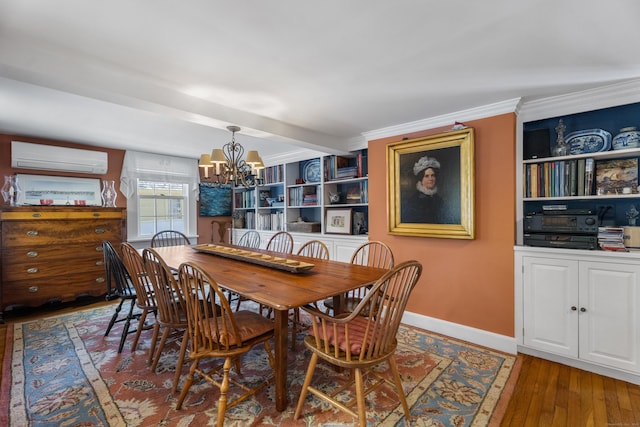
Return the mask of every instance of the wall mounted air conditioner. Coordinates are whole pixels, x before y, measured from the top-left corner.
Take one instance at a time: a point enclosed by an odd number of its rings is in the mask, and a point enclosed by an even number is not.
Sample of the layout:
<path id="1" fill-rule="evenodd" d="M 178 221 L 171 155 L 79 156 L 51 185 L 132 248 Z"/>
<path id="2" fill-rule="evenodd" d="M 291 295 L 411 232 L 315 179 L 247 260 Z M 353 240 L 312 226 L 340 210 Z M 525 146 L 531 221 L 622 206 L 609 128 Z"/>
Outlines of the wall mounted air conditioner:
<path id="1" fill-rule="evenodd" d="M 12 159 L 12 168 L 58 171 L 93 174 L 106 174 L 108 167 L 108 157 L 106 152 L 71 148 L 12 141 L 11 153 Z"/>

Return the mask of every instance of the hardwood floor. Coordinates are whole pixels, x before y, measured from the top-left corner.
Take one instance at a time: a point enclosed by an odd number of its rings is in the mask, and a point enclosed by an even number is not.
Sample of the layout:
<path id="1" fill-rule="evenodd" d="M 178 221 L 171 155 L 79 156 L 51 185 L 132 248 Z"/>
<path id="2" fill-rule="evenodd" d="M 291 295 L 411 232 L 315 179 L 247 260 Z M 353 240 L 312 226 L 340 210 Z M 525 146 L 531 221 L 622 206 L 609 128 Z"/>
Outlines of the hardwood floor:
<path id="1" fill-rule="evenodd" d="M 557 427 L 591 427 L 640 426 L 640 386 L 602 376 L 531 356 L 520 354 L 521 370 L 501 424 L 502 427 Z M 6 316 L 7 324 L 0 324 L 0 364 L 4 355 L 7 325 L 14 322 L 63 313 L 78 309 L 77 305 L 71 305 L 53 310 L 41 309 L 23 313 L 10 314 Z M 107 304 L 101 300 L 85 307 Z"/>
<path id="2" fill-rule="evenodd" d="M 640 426 L 640 386 L 526 355 L 518 354 L 522 364 L 520 374 L 503 419 L 501 426 L 505 427 L 518 426 L 538 426 L 542 427 L 563 426 L 591 426 L 595 427 L 618 426 Z"/>

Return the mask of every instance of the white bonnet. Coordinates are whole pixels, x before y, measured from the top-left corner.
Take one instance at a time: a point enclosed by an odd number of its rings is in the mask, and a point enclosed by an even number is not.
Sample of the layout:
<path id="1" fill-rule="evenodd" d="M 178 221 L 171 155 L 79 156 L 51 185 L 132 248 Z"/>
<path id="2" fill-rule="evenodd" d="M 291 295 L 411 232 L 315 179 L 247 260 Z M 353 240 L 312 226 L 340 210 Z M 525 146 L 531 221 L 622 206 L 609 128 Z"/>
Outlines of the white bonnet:
<path id="1" fill-rule="evenodd" d="M 414 165 L 413 169 L 414 175 L 418 176 L 417 175 L 424 170 L 428 168 L 433 168 L 438 169 L 440 168 L 440 164 L 436 159 L 432 157 L 424 156 L 417 161 Z"/>

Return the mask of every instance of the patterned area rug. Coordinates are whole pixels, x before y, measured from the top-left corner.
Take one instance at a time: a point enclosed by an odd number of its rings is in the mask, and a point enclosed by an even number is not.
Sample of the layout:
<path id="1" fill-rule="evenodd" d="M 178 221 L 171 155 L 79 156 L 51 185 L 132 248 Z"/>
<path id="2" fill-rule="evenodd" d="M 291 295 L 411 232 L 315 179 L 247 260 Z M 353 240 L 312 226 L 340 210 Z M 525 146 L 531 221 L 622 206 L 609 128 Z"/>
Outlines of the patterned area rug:
<path id="1" fill-rule="evenodd" d="M 152 330 L 144 331 L 137 350 L 132 353 L 129 348 L 134 336 L 129 337 L 122 353 L 117 354 L 120 326 L 115 327 L 107 338 L 102 336 L 114 307 L 107 306 L 8 326 L 0 402 L 0 424 L 12 427 L 35 426 L 201 426 L 215 425 L 218 391 L 206 382 L 194 383 L 181 410 L 174 409 L 178 394 L 170 392 L 179 346 L 177 337 L 167 344 L 156 373 L 152 373 L 147 363 L 147 352 Z M 433 334 L 419 329 L 402 326 L 398 336 L 400 342 L 396 358 L 416 426 L 484 426 L 496 424 L 497 403 L 513 370 L 515 357 Z M 307 397 L 301 419 L 293 420 L 293 414 L 310 355 L 302 343 L 304 333 L 299 333 L 296 351 L 289 351 L 288 390 L 289 407 L 282 413 L 275 411 L 273 384 L 261 390 L 257 395 L 227 410 L 225 426 L 348 426 L 355 425 L 355 419 L 311 396 Z M 383 386 L 374 392 L 367 401 L 368 426 L 404 426 L 403 411 L 392 390 Z M 264 350 L 255 349 L 243 358 L 241 381 L 258 383 L 271 374 Z M 329 365 L 319 364 L 313 383 L 329 389 L 340 386 L 339 375 Z"/>

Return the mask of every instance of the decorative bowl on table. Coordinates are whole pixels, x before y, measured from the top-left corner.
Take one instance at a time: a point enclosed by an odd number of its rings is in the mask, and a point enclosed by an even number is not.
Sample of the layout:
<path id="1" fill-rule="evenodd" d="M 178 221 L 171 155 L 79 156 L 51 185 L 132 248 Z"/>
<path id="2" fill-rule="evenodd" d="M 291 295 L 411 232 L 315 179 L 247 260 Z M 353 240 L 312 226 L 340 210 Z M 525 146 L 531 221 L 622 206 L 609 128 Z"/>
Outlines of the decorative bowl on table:
<path id="1" fill-rule="evenodd" d="M 612 138 L 610 132 L 600 129 L 590 129 L 573 132 L 566 136 L 566 142 L 570 147 L 570 154 L 574 155 L 579 154 L 585 154 L 606 151 L 610 150 Z"/>

